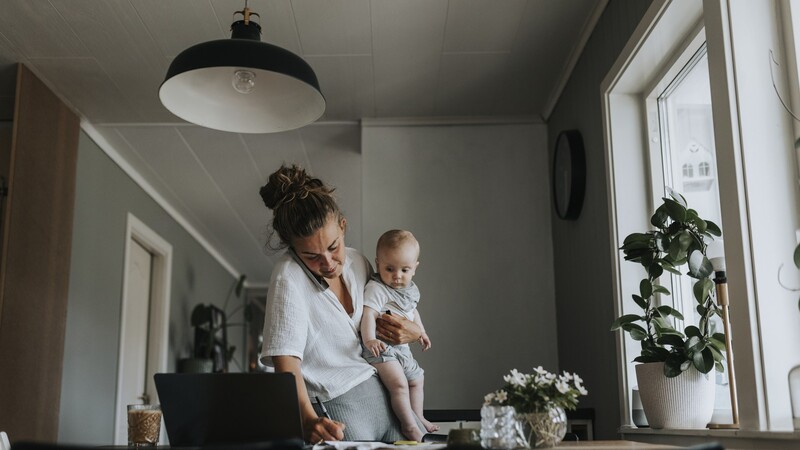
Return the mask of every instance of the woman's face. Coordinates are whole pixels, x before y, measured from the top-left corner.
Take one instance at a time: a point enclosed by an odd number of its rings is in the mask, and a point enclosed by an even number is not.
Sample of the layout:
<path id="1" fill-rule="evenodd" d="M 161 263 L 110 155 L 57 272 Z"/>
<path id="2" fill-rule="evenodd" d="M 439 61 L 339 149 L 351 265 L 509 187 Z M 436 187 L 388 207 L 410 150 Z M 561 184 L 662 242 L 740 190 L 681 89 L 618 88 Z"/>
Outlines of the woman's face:
<path id="1" fill-rule="evenodd" d="M 344 238 L 346 220 L 337 221 L 334 217 L 329 217 L 324 226 L 308 237 L 293 239 L 292 248 L 313 274 L 328 279 L 335 279 L 341 275 L 346 256 Z"/>

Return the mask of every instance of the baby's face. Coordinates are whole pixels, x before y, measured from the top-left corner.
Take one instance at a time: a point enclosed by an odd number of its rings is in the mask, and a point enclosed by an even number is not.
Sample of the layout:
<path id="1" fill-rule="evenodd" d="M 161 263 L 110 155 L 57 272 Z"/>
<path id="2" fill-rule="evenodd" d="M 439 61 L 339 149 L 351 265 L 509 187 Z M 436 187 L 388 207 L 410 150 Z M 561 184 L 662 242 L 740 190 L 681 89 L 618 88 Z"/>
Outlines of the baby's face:
<path id="1" fill-rule="evenodd" d="M 405 245 L 394 249 L 379 249 L 376 260 L 377 270 L 383 283 L 395 289 L 404 288 L 409 286 L 419 263 L 417 259 L 418 255 L 417 249 L 412 245 Z"/>

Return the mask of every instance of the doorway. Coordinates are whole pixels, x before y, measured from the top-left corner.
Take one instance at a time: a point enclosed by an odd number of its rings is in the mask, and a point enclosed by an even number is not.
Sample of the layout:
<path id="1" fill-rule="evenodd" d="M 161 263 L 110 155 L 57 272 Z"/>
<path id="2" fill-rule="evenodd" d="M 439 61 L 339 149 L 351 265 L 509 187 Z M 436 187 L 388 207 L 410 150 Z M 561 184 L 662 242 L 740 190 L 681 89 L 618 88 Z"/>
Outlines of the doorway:
<path id="1" fill-rule="evenodd" d="M 117 387 L 115 407 L 115 420 L 114 445 L 127 445 L 127 420 L 126 405 L 138 403 L 159 403 L 152 376 L 157 372 L 167 372 L 168 337 L 172 246 L 133 215 L 128 213 L 125 241 L 125 256 L 121 313 L 120 320 L 120 340 Z"/>

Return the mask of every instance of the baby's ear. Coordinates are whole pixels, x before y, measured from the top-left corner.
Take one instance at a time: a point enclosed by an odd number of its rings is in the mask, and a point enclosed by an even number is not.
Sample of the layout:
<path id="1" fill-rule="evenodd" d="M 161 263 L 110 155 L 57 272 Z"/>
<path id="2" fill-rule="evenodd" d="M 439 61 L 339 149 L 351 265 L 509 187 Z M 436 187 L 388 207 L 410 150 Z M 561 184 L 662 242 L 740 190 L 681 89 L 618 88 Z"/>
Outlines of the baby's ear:
<path id="1" fill-rule="evenodd" d="M 421 262 L 417 261 L 415 267 L 415 268 L 419 266 L 420 263 Z"/>

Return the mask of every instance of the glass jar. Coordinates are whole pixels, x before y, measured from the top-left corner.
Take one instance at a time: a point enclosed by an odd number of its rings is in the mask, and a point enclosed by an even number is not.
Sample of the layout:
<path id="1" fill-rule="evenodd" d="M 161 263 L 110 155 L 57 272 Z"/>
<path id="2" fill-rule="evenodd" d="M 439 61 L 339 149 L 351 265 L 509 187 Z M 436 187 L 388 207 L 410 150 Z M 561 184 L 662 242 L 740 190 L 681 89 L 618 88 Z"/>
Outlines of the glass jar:
<path id="1" fill-rule="evenodd" d="M 504 450 L 517 448 L 520 446 L 517 437 L 517 432 L 515 412 L 514 408 L 510 406 L 484 405 L 481 409 L 481 429 L 480 434 L 482 448 L 496 450 Z"/>
<path id="2" fill-rule="evenodd" d="M 517 414 L 517 425 L 519 434 L 522 439 L 523 446 L 527 448 L 549 448 L 554 447 L 563 440 L 567 429 L 567 421 L 566 414 L 563 408 L 556 406 L 545 411 L 520 414 Z"/>

